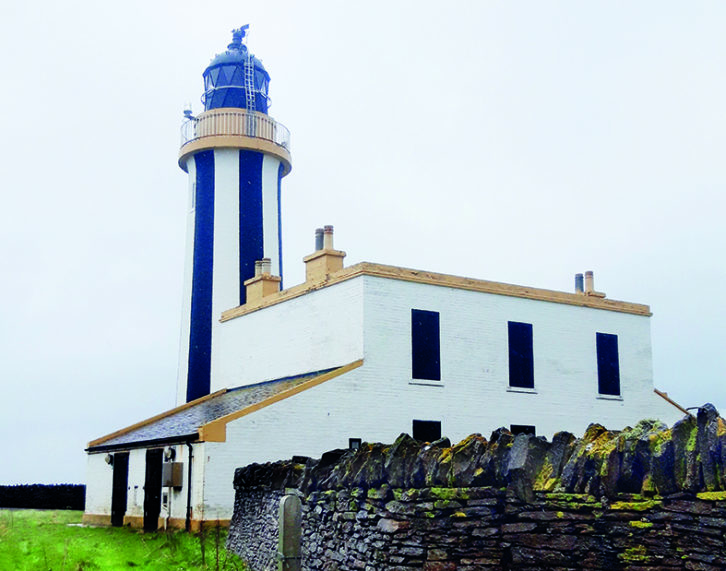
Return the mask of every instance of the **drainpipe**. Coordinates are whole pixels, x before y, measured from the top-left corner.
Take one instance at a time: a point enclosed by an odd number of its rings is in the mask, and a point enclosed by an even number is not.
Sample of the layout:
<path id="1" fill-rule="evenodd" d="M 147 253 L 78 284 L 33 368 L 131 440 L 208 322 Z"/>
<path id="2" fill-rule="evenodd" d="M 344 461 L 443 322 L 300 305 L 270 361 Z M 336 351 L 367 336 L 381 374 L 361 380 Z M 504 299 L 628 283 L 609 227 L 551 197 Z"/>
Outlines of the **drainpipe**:
<path id="1" fill-rule="evenodd" d="M 187 441 L 186 443 L 188 448 L 188 467 L 187 490 L 187 500 L 186 515 L 185 528 L 188 533 L 191 529 L 191 498 L 192 476 L 192 470 L 193 448 L 191 442 Z"/>
<path id="2" fill-rule="evenodd" d="M 167 507 L 167 512 L 164 524 L 164 531 L 168 530 L 169 526 L 169 523 L 172 511 L 172 499 L 173 493 L 171 489 L 167 489 L 168 498 Z"/>

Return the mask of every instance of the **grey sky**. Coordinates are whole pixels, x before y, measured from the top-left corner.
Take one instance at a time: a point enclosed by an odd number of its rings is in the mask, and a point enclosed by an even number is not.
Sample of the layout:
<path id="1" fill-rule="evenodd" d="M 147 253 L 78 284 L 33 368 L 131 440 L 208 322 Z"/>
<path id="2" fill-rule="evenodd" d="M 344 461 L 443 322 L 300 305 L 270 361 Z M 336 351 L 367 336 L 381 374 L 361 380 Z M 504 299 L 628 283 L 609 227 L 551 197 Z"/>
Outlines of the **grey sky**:
<path id="1" fill-rule="evenodd" d="M 0 150 L 5 206 L 0 212 L 0 257 L 2 261 L 0 339 L 0 425 L 6 441 L 0 483 L 84 481 L 84 447 L 87 441 L 174 406 L 186 200 L 186 176 L 176 165 L 182 109 L 189 100 L 199 112 L 203 68 L 229 43 L 231 29 L 250 22 L 249 46 L 271 73 L 271 115 L 291 129 L 294 171 L 283 181 L 283 254 L 286 285 L 303 281 L 302 257 L 312 250 L 314 228 L 334 223 L 337 247 L 348 251 L 347 264 L 365 260 L 553 289 L 572 290 L 574 273 L 594 269 L 596 287 L 611 298 L 651 304 L 655 384 L 686 407 L 709 402 L 726 409 L 723 282 L 726 127 L 726 5 L 721 2 L 448 2 L 206 2 L 45 2 L 9 3 L 0 21 L 1 107 L 4 112 Z"/>

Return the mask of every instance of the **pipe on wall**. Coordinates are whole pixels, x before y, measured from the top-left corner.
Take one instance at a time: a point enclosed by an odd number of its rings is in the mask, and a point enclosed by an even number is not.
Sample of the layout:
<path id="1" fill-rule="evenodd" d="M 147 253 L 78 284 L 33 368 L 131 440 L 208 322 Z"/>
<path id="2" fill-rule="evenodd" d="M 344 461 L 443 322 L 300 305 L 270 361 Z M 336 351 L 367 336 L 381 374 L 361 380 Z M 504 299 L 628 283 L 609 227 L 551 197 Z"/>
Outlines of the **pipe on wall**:
<path id="1" fill-rule="evenodd" d="M 186 515 L 185 528 L 187 532 L 191 531 L 191 497 L 192 475 L 192 469 L 193 449 L 191 441 L 187 441 L 186 444 L 188 448 L 188 465 L 187 488 L 187 498 Z"/>

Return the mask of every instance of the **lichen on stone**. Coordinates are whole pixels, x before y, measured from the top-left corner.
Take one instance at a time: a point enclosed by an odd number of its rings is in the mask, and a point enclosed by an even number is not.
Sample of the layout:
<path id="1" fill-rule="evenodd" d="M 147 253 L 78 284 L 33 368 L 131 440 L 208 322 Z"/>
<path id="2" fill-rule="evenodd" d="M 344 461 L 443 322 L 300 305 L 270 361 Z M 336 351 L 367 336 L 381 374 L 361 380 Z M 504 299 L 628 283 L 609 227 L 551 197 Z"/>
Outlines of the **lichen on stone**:
<path id="1" fill-rule="evenodd" d="M 640 501 L 637 500 L 633 501 L 621 501 L 615 502 L 610 505 L 610 510 L 623 511 L 646 511 L 662 505 L 662 501 L 658 500 L 646 500 Z"/>
<path id="2" fill-rule="evenodd" d="M 641 520 L 633 520 L 629 522 L 630 526 L 635 528 L 642 529 L 647 529 L 652 528 L 654 524 L 650 522 Z"/>
<path id="3" fill-rule="evenodd" d="M 455 488 L 433 487 L 428 490 L 431 496 L 440 500 L 449 500 L 468 499 L 469 495 L 466 488 Z"/>
<path id="4" fill-rule="evenodd" d="M 647 554 L 647 549 L 643 545 L 639 545 L 634 547 L 628 548 L 622 553 L 618 554 L 619 558 L 627 562 L 647 562 L 649 558 Z"/>
<path id="5" fill-rule="evenodd" d="M 708 492 L 701 492 L 697 494 L 697 498 L 702 500 L 713 501 L 722 501 L 726 500 L 726 491 L 710 491 Z"/>

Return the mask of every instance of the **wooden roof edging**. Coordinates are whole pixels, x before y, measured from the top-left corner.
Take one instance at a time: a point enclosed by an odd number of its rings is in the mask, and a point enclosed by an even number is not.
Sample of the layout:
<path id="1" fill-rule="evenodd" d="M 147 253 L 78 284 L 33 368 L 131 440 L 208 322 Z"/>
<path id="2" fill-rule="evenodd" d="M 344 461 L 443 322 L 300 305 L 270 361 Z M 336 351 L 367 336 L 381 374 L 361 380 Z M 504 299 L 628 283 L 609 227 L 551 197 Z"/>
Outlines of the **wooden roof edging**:
<path id="1" fill-rule="evenodd" d="M 659 396 L 688 416 L 692 416 L 694 415 L 685 408 L 673 400 L 668 396 L 667 392 L 661 391 L 654 387 L 654 392 Z"/>
<path id="2" fill-rule="evenodd" d="M 589 295 L 552 290 L 457 276 L 393 266 L 388 266 L 363 262 L 359 266 L 364 266 L 362 273 L 370 276 L 400 280 L 491 294 L 502 295 L 563 304 L 648 316 L 653 315 L 648 305 L 609 299 Z"/>
<path id="3" fill-rule="evenodd" d="M 96 447 L 111 439 L 121 436 L 179 412 L 197 405 L 227 392 L 227 388 L 203 396 L 151 417 L 89 442 L 87 448 Z"/>
<path id="4" fill-rule="evenodd" d="M 254 404 L 209 422 L 199 427 L 198 432 L 200 441 L 215 442 L 226 442 L 226 425 L 230 422 L 258 411 L 271 405 L 296 395 L 330 380 L 347 373 L 363 365 L 363 358 L 322 374 L 291 388 L 274 395 Z"/>
<path id="5" fill-rule="evenodd" d="M 650 317 L 652 313 L 648 305 L 609 299 L 582 294 L 530 287 L 491 281 L 366 262 L 361 262 L 331 274 L 327 279 L 317 282 L 306 282 L 265 297 L 260 303 L 250 307 L 243 305 L 223 311 L 219 321 L 224 322 L 304 295 L 360 276 L 370 276 L 485 293 L 515 297 L 618 312 Z"/>

